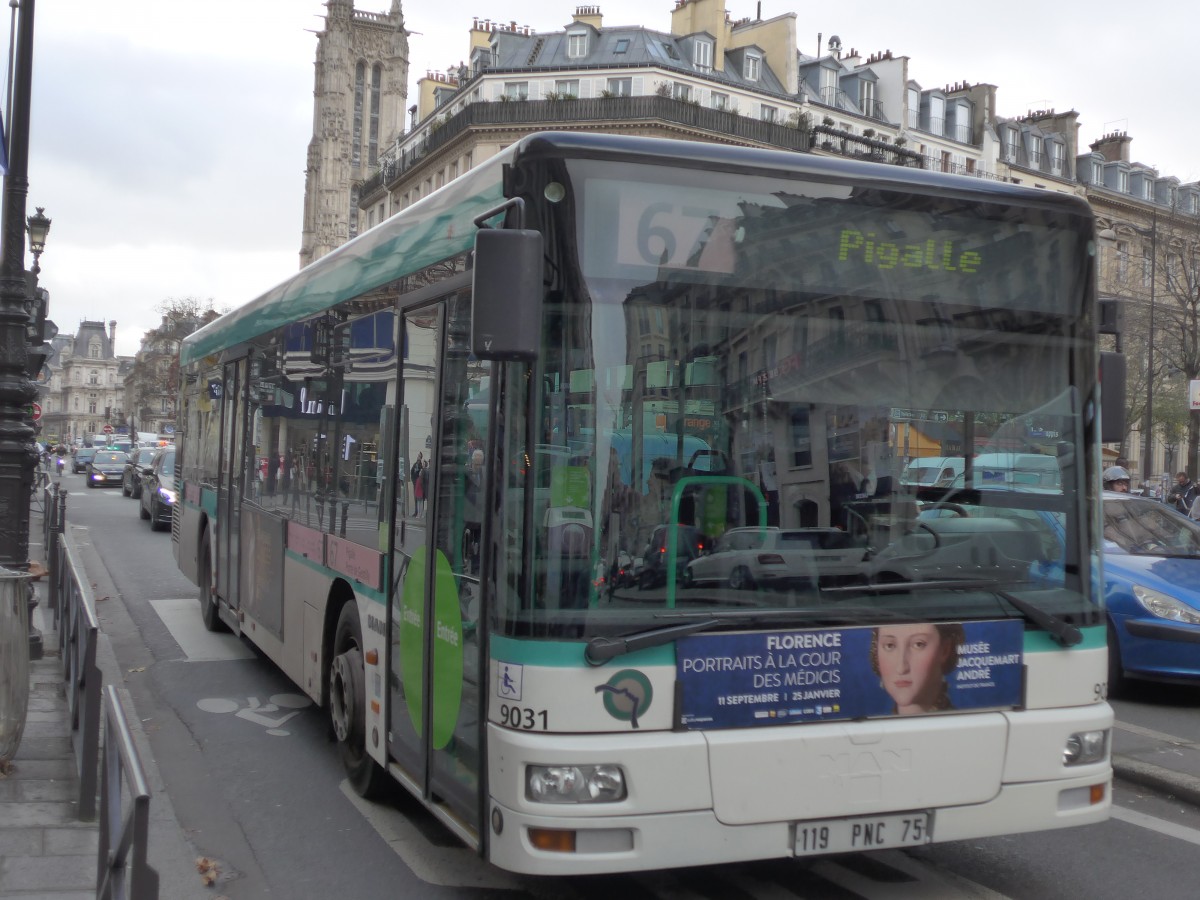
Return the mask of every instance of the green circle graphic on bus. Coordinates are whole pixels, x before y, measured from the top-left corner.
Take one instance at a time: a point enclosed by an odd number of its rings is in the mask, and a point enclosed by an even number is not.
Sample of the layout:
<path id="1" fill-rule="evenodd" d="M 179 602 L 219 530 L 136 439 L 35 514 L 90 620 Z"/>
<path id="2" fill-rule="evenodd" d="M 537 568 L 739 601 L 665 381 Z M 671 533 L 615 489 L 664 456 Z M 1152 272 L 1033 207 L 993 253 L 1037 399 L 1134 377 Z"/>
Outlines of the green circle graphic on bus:
<path id="1" fill-rule="evenodd" d="M 460 601 L 455 578 L 449 560 L 440 549 L 435 554 L 435 579 L 433 654 L 433 749 L 443 749 L 451 742 L 460 710 L 464 669 L 463 628 Z"/>
<path id="2" fill-rule="evenodd" d="M 443 749 L 451 741 L 461 706 L 464 652 L 461 610 L 456 583 L 449 561 L 441 550 L 435 550 L 435 575 L 432 700 L 434 749 Z M 426 573 L 425 555 L 419 552 L 410 561 L 406 572 L 401 607 L 400 638 L 401 669 L 407 709 L 417 735 L 422 735 L 423 663 Z"/>
<path id="3" fill-rule="evenodd" d="M 596 693 L 602 693 L 605 710 L 612 716 L 621 721 L 629 721 L 634 729 L 638 728 L 638 717 L 644 714 L 650 707 L 653 695 L 652 683 L 644 674 L 636 670 L 627 669 L 616 672 L 605 684 L 595 686 Z"/>

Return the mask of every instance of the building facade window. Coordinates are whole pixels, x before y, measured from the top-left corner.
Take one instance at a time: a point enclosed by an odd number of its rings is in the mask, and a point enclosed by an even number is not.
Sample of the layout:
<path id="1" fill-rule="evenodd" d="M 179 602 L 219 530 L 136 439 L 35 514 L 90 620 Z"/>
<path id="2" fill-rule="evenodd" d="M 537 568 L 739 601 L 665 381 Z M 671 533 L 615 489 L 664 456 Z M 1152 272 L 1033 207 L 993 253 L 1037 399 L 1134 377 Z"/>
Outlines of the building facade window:
<path id="1" fill-rule="evenodd" d="M 521 82 L 506 82 L 504 85 L 504 92 L 503 96 L 509 100 L 527 100 L 529 95 L 529 87 L 528 82 L 523 81 Z"/>
<path id="2" fill-rule="evenodd" d="M 692 99 L 692 86 L 684 83 L 675 82 L 672 86 L 672 95 L 674 99 L 688 101 Z"/>
<path id="3" fill-rule="evenodd" d="M 1061 173 L 1065 162 L 1065 145 L 1058 142 L 1054 142 L 1051 149 L 1052 157 L 1052 167 L 1053 171 Z"/>
<path id="4" fill-rule="evenodd" d="M 621 55 L 627 53 L 631 41 L 627 38 L 621 38 L 616 41 L 613 51 L 614 55 Z"/>
<path id="5" fill-rule="evenodd" d="M 777 121 L 777 109 L 771 105 L 762 104 L 760 112 L 761 121 L 773 123 Z"/>
<path id="6" fill-rule="evenodd" d="M 1040 166 L 1042 155 L 1042 139 L 1039 135 L 1029 135 L 1029 153 L 1030 163 L 1035 166 Z"/>
<path id="7" fill-rule="evenodd" d="M 578 98 L 580 95 L 580 83 L 578 79 L 570 79 L 568 80 L 557 80 L 555 83 L 555 92 L 562 98 Z"/>
<path id="8" fill-rule="evenodd" d="M 710 41 L 700 40 L 694 44 L 694 52 L 693 61 L 696 67 L 706 71 L 711 70 L 713 62 L 713 45 Z"/>
<path id="9" fill-rule="evenodd" d="M 606 88 L 609 93 L 614 96 L 627 97 L 632 95 L 632 77 L 620 77 L 618 78 L 608 78 Z"/>
<path id="10" fill-rule="evenodd" d="M 875 95 L 876 83 L 869 81 L 861 81 L 859 85 L 859 102 L 860 108 L 865 115 L 871 116 L 875 116 Z"/>
<path id="11" fill-rule="evenodd" d="M 711 105 L 713 109 L 722 110 L 729 110 L 729 95 L 726 93 L 714 91 L 711 94 Z"/>
<path id="12" fill-rule="evenodd" d="M 761 74 L 761 57 L 751 54 L 747 54 L 745 58 L 744 78 L 748 81 L 756 82 L 760 80 Z"/>

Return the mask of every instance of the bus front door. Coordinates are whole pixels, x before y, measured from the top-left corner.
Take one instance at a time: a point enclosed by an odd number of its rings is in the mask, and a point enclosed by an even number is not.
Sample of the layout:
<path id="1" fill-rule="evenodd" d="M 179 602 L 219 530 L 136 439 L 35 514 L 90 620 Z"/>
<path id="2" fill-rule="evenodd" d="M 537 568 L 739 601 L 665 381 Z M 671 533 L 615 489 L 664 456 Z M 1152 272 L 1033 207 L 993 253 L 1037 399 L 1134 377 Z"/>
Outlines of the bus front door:
<path id="1" fill-rule="evenodd" d="M 397 455 L 406 459 L 408 490 L 396 492 L 391 619 L 389 751 L 430 807 L 465 836 L 478 836 L 480 825 L 479 770 L 482 758 L 479 746 L 479 718 L 483 701 L 477 635 L 481 485 L 475 464 L 482 463 L 482 436 L 467 411 L 467 402 L 486 377 L 486 365 L 468 357 L 469 294 L 465 291 L 405 315 Z"/>

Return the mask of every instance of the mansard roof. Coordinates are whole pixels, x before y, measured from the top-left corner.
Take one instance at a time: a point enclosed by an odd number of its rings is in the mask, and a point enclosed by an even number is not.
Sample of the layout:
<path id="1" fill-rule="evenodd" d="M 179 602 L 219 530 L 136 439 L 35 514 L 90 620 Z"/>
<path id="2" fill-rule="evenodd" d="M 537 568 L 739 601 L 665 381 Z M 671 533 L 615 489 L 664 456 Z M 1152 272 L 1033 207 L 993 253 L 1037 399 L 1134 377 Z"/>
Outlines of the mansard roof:
<path id="1" fill-rule="evenodd" d="M 697 66 L 693 62 L 693 46 L 705 33 L 678 36 L 637 26 L 607 27 L 598 30 L 585 23 L 574 23 L 562 32 L 524 34 L 520 32 L 498 31 L 492 34 L 493 57 L 488 66 L 490 70 L 535 71 L 647 66 L 652 66 L 698 76 L 734 87 L 783 95 L 786 90 L 764 54 L 758 81 L 746 80 L 739 62 L 747 48 L 739 48 L 725 53 L 725 65 L 720 69 Z M 568 57 L 568 35 L 586 31 L 589 37 L 586 55 Z"/>

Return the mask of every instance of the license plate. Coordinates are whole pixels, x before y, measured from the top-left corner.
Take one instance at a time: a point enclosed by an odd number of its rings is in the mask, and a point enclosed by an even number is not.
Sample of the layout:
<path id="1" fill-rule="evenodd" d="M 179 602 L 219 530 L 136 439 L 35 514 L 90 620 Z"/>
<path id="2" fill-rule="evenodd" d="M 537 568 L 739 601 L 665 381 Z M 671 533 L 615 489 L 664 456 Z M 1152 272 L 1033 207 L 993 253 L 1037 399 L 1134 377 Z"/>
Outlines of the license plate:
<path id="1" fill-rule="evenodd" d="M 929 813 L 922 812 L 881 816 L 823 820 L 796 823 L 795 855 L 802 856 L 903 847 L 928 843 L 931 839 L 931 822 Z"/>

